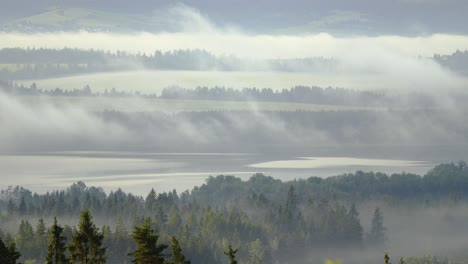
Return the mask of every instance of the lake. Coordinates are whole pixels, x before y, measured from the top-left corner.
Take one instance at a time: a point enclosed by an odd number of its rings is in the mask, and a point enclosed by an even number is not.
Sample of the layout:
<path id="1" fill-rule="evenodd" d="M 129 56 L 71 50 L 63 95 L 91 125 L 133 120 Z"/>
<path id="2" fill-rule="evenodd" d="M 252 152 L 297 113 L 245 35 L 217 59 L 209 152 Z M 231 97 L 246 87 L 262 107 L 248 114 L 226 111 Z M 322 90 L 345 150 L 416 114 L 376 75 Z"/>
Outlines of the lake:
<path id="1" fill-rule="evenodd" d="M 361 170 L 366 171 L 380 171 L 388 173 L 398 173 L 404 171 L 413 173 L 424 174 L 436 164 L 432 161 L 416 160 L 405 160 L 366 158 L 334 157 L 288 157 L 284 155 L 237 153 L 143 153 L 121 152 L 97 152 L 64 152 L 4 155 L 0 155 L 0 176 L 2 180 L 0 188 L 5 188 L 10 185 L 19 185 L 34 191 L 41 193 L 52 190 L 63 189 L 78 181 L 83 181 L 89 186 L 98 186 L 107 191 L 115 190 L 121 188 L 125 191 L 145 195 L 152 187 L 157 191 L 166 191 L 174 189 L 180 192 L 203 184 L 208 177 L 222 174 L 236 176 L 246 180 L 256 173 L 260 172 L 282 180 L 290 180 L 315 176 L 324 177 Z"/>

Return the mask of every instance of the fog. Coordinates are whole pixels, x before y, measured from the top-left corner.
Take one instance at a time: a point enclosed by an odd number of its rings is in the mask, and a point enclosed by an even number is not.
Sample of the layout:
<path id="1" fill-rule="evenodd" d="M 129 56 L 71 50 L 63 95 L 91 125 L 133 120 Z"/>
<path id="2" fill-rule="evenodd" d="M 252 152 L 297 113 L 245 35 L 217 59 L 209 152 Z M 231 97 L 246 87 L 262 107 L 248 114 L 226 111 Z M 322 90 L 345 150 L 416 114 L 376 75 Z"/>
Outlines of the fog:
<path id="1" fill-rule="evenodd" d="M 370 247 L 364 250 L 351 250 L 344 248 L 326 248 L 315 251 L 313 250 L 307 255 L 309 259 L 340 259 L 344 263 L 358 264 L 361 263 L 382 263 L 385 252 L 389 253 L 391 263 L 398 263 L 401 257 L 418 256 L 435 256 L 444 259 L 448 256 L 451 261 L 463 261 L 466 257 L 466 224 L 463 219 L 467 217 L 467 209 L 466 205 L 457 205 L 447 201 L 428 208 L 423 208 L 412 205 L 391 205 L 387 202 L 369 203 L 362 204 L 359 209 L 362 223 L 366 232 L 368 232 L 373 211 L 375 206 L 379 206 L 383 212 L 384 222 L 387 229 L 388 241 L 385 247 Z M 296 263 L 300 263 L 299 259 Z"/>
<path id="2" fill-rule="evenodd" d="M 277 112 L 251 101 L 230 109 L 223 107 L 223 102 L 207 101 L 202 103 L 205 108 L 181 109 L 174 111 L 166 100 L 166 111 L 163 106 L 155 108 L 151 105 L 165 102 L 134 97 L 124 101 L 115 100 L 115 107 L 112 100 L 98 97 L 80 101 L 72 100 L 59 100 L 53 97 L 39 97 L 31 99 L 0 94 L 0 118 L 3 128 L 0 133 L 2 151 L 81 150 L 89 148 L 93 150 L 143 150 L 160 152 L 164 150 L 179 150 L 186 151 L 200 148 L 206 151 L 224 152 L 228 149 L 243 152 L 243 148 L 252 151 L 273 148 L 289 147 L 293 149 L 302 149 L 306 146 L 373 145 L 418 145 L 454 145 L 467 143 L 467 124 L 463 122 L 466 109 L 452 98 L 439 95 L 441 99 L 435 98 L 431 110 L 418 110 L 419 105 L 413 105 L 416 109 L 399 110 L 364 108 L 317 108 L 317 110 L 302 108 L 290 111 Z"/>
<path id="3" fill-rule="evenodd" d="M 175 4 L 149 11 L 155 20 L 164 21 L 165 29 L 148 32 L 0 32 L 0 48 L 72 48 L 101 50 L 113 52 L 123 51 L 133 54 L 153 54 L 157 51 L 192 50 L 200 49 L 223 58 L 231 58 L 224 69 L 183 68 L 150 70 L 137 61 L 117 61 L 129 67 L 120 71 L 104 70 L 76 74 L 71 71 L 62 75 L 19 79 L 10 78 L 9 81 L 43 89 L 36 93 L 16 93 L 0 88 L 0 190 L 17 184 L 39 193 L 65 188 L 78 181 L 101 187 L 108 192 L 121 189 L 145 196 L 152 187 L 159 192 L 173 190 L 182 191 L 202 185 L 210 175 L 234 175 L 245 180 L 258 171 L 286 182 L 315 176 L 323 178 L 362 170 L 389 173 L 413 173 L 423 175 L 436 164 L 468 159 L 468 124 L 467 119 L 468 77 L 445 68 L 432 58 L 436 54 L 446 54 L 468 49 L 468 35 L 430 30 L 428 34 L 360 33 L 338 34 L 328 31 L 272 30 L 261 32 L 247 27 L 243 24 L 210 17 L 213 13 L 182 4 Z M 401 256 L 435 254 L 465 257 L 468 209 L 466 202 L 443 199 L 431 204 L 421 201 L 403 202 L 396 197 L 359 201 L 358 207 L 365 231 L 369 231 L 372 213 L 376 205 L 383 209 L 389 240 L 384 249 L 390 251 L 393 264 Z M 252 99 L 194 98 L 158 98 L 164 88 L 173 87 L 193 89 L 197 87 L 266 88 L 278 91 L 300 85 L 353 89 L 375 99 L 375 104 L 360 105 L 354 95 L 344 93 L 345 103 L 326 105 L 326 98 L 316 104 L 301 101 L 300 91 L 283 101 L 256 101 Z M 350 250 L 337 247 L 304 252 L 305 257 L 324 259 L 336 257 L 347 263 L 374 263 L 383 259 L 383 248 Z M 306 25 L 317 28 L 349 22 L 368 23 L 371 18 L 364 13 L 350 10 L 333 10 L 330 14 Z M 312 59 L 334 61 L 332 69 L 310 69 L 294 63 L 288 71 L 273 68 L 269 62 L 276 60 Z M 49 93 L 42 91 L 80 89 L 88 84 L 94 92 L 85 94 Z M 416 5 L 442 1 L 398 1 Z M 127 93 L 118 95 L 106 93 L 113 88 Z M 5 228 L 12 231 L 17 223 L 10 223 Z M 329 89 L 329 94 L 343 91 Z M 100 225 L 107 219 L 96 219 Z"/>
<path id="4" fill-rule="evenodd" d="M 468 127 L 464 119 L 467 110 L 454 101 L 433 98 L 438 104 L 433 110 L 408 110 L 335 108 L 310 110 L 301 108 L 280 112 L 263 107 L 263 103 L 245 102 L 234 108 L 227 102 L 205 101 L 200 109 L 181 108 L 166 101 L 150 100 L 137 97 L 122 99 L 98 97 L 69 100 L 48 96 L 25 97 L 0 94 L 0 122 L 3 128 L 0 132 L 2 177 L 17 176 L 2 182 L 2 188 L 17 183 L 37 191 L 42 192 L 58 186 L 65 187 L 78 180 L 99 184 L 107 190 L 113 190 L 126 185 L 132 192 L 143 193 L 148 191 L 148 183 L 156 184 L 158 190 L 189 189 L 202 183 L 209 175 L 228 174 L 246 177 L 257 171 L 268 173 L 283 180 L 308 177 L 314 175 L 324 177 L 359 170 L 370 170 L 394 173 L 404 171 L 422 174 L 436 163 L 467 159 Z M 233 154 L 214 158 L 220 154 L 200 155 L 204 153 L 216 153 Z M 183 153 L 202 153 L 195 157 Z"/>
<path id="5" fill-rule="evenodd" d="M 23 33 L 0 33 L 0 47 L 47 48 L 62 48 L 66 47 L 86 49 L 99 49 L 109 51 L 123 51 L 137 53 L 153 54 L 155 50 L 168 51 L 180 49 L 203 49 L 217 56 L 232 55 L 247 61 L 270 59 L 287 59 L 317 57 L 334 58 L 339 64 L 332 75 L 324 75 L 322 79 L 330 79 L 329 83 L 319 78 L 305 79 L 300 77 L 294 85 L 314 85 L 333 86 L 340 85 L 347 88 L 356 88 L 360 86 L 353 83 L 353 76 L 366 75 L 371 85 L 362 84 L 365 89 L 379 88 L 394 89 L 461 89 L 468 84 L 466 79 L 446 70 L 430 59 L 435 54 L 450 54 L 459 49 L 463 50 L 468 48 L 468 36 L 437 34 L 425 36 L 409 37 L 387 35 L 375 36 L 352 36 L 338 37 L 327 33 L 286 35 L 250 34 L 235 26 L 217 26 L 197 9 L 184 5 L 176 5 L 157 14 L 175 28 L 175 32 L 157 33 L 130 33 L 126 34 L 75 32 L 21 34 Z M 271 85 L 257 79 L 257 83 L 248 82 L 243 85 L 254 86 Z M 185 85 L 178 80 L 171 79 L 173 85 Z M 225 76 L 219 76 L 217 85 L 222 85 Z M 145 81 L 141 79 L 127 77 L 135 83 Z M 205 86 L 214 83 L 207 79 Z M 268 67 L 262 66 L 264 70 L 268 72 Z M 203 85 L 203 79 L 196 84 Z M 348 80 L 351 87 L 345 87 Z M 240 81 L 244 78 L 240 77 L 236 81 Z M 85 76 L 86 80 L 93 77 Z M 291 86 L 290 82 L 284 84 Z M 318 79 L 318 83 L 312 83 Z M 232 85 L 230 81 L 227 85 Z"/>

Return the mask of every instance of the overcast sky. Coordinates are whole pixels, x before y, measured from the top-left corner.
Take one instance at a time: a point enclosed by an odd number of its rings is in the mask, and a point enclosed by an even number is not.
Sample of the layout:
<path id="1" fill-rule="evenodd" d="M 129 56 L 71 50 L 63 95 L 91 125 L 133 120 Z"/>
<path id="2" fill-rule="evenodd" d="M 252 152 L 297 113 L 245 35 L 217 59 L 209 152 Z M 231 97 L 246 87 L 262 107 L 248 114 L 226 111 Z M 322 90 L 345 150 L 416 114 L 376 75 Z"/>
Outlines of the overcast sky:
<path id="1" fill-rule="evenodd" d="M 32 0 L 1 0 L 0 18 L 4 20 L 15 17 L 21 17 L 44 11 L 52 6 L 67 7 L 79 7 L 146 15 L 155 16 L 175 4 L 184 4 L 197 9 L 203 14 L 211 18 L 218 26 L 235 25 L 253 33 L 309 33 L 326 32 L 336 34 L 382 35 L 383 34 L 416 36 L 439 33 L 454 34 L 468 34 L 467 20 L 468 6 L 468 1 L 464 0 L 331 0 L 324 1 L 312 0 L 258 0 L 254 1 L 248 0 L 225 1 L 213 0 L 187 0 L 183 1 L 161 0 L 137 0 L 133 1 L 123 0 L 44 0 L 40 1 Z"/>

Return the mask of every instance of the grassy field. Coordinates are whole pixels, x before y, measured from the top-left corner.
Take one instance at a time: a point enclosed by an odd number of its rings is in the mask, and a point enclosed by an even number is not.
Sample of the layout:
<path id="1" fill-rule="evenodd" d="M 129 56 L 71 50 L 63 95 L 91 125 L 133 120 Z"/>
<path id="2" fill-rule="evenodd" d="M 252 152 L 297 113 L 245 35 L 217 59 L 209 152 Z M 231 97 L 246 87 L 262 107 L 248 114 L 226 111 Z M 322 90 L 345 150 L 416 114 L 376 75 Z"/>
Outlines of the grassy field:
<path id="1" fill-rule="evenodd" d="M 379 110 L 376 108 L 344 106 L 324 105 L 293 103 L 271 102 L 254 102 L 232 101 L 191 100 L 165 99 L 151 99 L 136 97 L 113 98 L 111 97 L 59 97 L 37 96 L 26 96 L 22 97 L 18 97 L 24 104 L 29 105 L 44 103 L 52 103 L 56 108 L 71 107 L 75 107 L 98 112 L 106 110 L 110 110 L 126 112 L 154 112 L 159 111 L 171 113 L 184 112 L 221 111 L 306 111 L 310 112 L 329 111 L 350 111 Z"/>
<path id="2" fill-rule="evenodd" d="M 32 25 L 54 28 L 60 28 L 69 26 L 81 28 L 91 28 L 103 30 L 122 31 L 129 31 L 137 29 L 149 29 L 158 25 L 157 21 L 153 18 L 137 15 L 122 14 L 116 13 L 93 10 L 81 8 L 69 8 L 65 9 L 52 9 L 46 12 L 15 20 L 10 23 L 19 24 L 24 23 Z"/>
<path id="3" fill-rule="evenodd" d="M 288 89 L 297 85 L 328 87 L 345 87 L 351 89 L 380 89 L 391 88 L 380 76 L 370 75 L 324 74 L 319 73 L 297 72 L 238 72 L 234 71 L 230 72 L 212 71 L 133 71 L 101 73 L 55 78 L 32 80 L 19 80 L 16 82 L 28 85 L 34 82 L 42 89 L 52 90 L 58 87 L 65 89 L 80 89 L 89 84 L 93 91 L 100 92 L 114 88 L 123 91 L 129 91 L 145 93 L 160 93 L 163 88 L 170 86 L 177 85 L 186 88 L 196 88 L 197 86 L 216 87 L 226 87 L 239 88 L 252 87 L 263 88 L 267 87 L 275 90 Z"/>
<path id="4" fill-rule="evenodd" d="M 11 64 L 4 63 L 0 64 L 0 70 L 8 70 L 12 72 L 18 71 L 29 67 L 32 69 L 34 69 L 39 66 L 43 66 L 42 65 L 34 64 Z M 86 64 L 73 64 L 75 65 L 66 64 L 60 63 L 62 64 L 47 64 L 48 67 L 54 67 L 58 69 L 68 69 L 72 67 L 86 68 L 89 66 Z"/>

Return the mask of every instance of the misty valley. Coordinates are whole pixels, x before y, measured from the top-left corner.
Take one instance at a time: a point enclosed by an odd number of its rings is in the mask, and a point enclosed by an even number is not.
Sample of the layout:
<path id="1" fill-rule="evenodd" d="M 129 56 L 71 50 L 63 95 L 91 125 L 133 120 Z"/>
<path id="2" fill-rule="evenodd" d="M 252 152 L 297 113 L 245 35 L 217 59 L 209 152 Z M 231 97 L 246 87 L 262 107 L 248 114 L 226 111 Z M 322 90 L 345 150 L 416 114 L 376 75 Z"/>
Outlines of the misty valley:
<path id="1" fill-rule="evenodd" d="M 74 0 L 12 1 L 0 0 L 0 264 L 199 264 L 468 264 L 468 32 L 466 28 L 468 4 L 458 0 L 344 1 L 280 1 L 142 0 L 137 3 L 122 0 L 82 1 Z"/>

